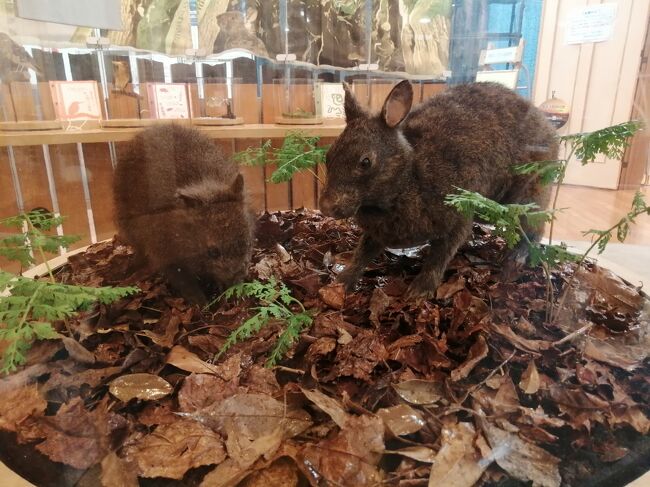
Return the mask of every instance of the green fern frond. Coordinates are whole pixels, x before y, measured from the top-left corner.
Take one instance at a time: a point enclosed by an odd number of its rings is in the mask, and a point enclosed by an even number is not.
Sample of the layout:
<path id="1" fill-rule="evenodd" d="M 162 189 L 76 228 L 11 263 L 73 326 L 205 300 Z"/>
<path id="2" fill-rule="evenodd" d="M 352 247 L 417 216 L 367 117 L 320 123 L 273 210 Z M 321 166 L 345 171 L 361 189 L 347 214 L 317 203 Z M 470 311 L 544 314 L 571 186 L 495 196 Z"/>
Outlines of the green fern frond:
<path id="1" fill-rule="evenodd" d="M 250 298 L 257 300 L 261 305 L 252 309 L 257 312 L 229 335 L 214 359 L 218 359 L 232 346 L 258 333 L 271 322 L 283 322 L 285 326 L 266 362 L 267 367 L 275 366 L 292 346 L 302 331 L 310 326 L 312 322 L 312 318 L 301 303 L 291 295 L 290 291 L 283 283 L 279 283 L 272 277 L 268 282 L 255 281 L 235 285 L 225 291 L 218 299 L 224 298 L 229 299 L 233 297 L 237 299 Z M 291 303 L 299 306 L 301 312 L 295 313 L 290 308 Z"/>
<path id="2" fill-rule="evenodd" d="M 525 175 L 537 174 L 540 179 L 540 183 L 543 185 L 548 185 L 554 183 L 561 175 L 563 171 L 564 161 L 560 160 L 553 160 L 551 161 L 541 161 L 531 162 L 514 166 L 512 171 L 516 174 Z"/>
<path id="3" fill-rule="evenodd" d="M 614 159 L 621 159 L 629 143 L 629 139 L 638 131 L 644 127 L 641 121 L 630 121 L 619 124 L 591 132 L 571 134 L 560 137 L 560 141 L 573 147 L 573 152 L 583 165 L 592 162 L 600 155 Z"/>
<path id="4" fill-rule="evenodd" d="M 272 147 L 271 141 L 267 140 L 261 147 L 250 148 L 238 153 L 234 157 L 235 161 L 242 164 L 256 166 L 272 163 L 276 164 L 276 168 L 267 181 L 275 183 L 289 182 L 296 173 L 305 170 L 314 171 L 317 165 L 324 162 L 328 146 L 317 146 L 320 138 L 316 136 L 309 136 L 299 131 L 288 132 L 281 147 Z"/>

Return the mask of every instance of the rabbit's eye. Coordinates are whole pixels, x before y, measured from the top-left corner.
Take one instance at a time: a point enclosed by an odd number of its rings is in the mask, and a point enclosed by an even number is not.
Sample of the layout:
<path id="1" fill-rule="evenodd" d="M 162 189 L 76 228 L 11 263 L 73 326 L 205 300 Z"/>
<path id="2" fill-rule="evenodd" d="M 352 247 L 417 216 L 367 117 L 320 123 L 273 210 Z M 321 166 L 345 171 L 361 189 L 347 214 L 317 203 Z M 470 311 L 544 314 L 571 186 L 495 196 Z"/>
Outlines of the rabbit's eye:
<path id="1" fill-rule="evenodd" d="M 211 247 L 213 248 L 209 248 L 207 253 L 210 258 L 216 259 L 220 257 L 222 255 L 221 254 L 220 250 L 216 247 Z"/>
<path id="2" fill-rule="evenodd" d="M 371 166 L 371 162 L 369 158 L 367 157 L 363 157 L 365 158 L 361 159 L 360 164 L 363 169 L 367 169 Z"/>

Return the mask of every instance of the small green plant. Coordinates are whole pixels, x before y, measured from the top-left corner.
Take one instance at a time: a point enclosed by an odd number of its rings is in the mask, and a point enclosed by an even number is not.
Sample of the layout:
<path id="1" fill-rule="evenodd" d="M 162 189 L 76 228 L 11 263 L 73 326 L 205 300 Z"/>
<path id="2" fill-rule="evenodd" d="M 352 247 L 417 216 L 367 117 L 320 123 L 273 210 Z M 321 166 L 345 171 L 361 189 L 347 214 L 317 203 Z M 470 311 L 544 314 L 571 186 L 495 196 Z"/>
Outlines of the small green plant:
<path id="1" fill-rule="evenodd" d="M 0 373 L 9 373 L 25 362 L 25 355 L 34 340 L 50 339 L 60 337 L 51 325 L 53 321 L 64 320 L 73 316 L 79 311 L 86 310 L 97 301 L 107 304 L 139 291 L 134 287 L 116 288 L 105 287 L 97 288 L 59 284 L 47 281 L 39 281 L 19 276 L 0 270 L 0 324 L 0 340 L 9 342 L 3 353 L 3 362 L 0 368 Z"/>
<path id="2" fill-rule="evenodd" d="M 300 301 L 291 296 L 290 290 L 283 284 L 272 278 L 264 283 L 257 280 L 252 282 L 239 284 L 231 287 L 215 300 L 234 298 L 238 299 L 247 298 L 255 298 L 261 305 L 251 308 L 256 312 L 239 327 L 231 333 L 215 357 L 217 359 L 233 345 L 244 340 L 257 333 L 272 321 L 280 321 L 286 324 L 267 360 L 266 367 L 272 367 L 276 365 L 297 339 L 302 331 L 311 325 L 312 318 Z M 296 313 L 290 309 L 292 304 L 297 305 L 301 311 Z"/>
<path id="3" fill-rule="evenodd" d="M 568 252 L 564 245 L 545 245 L 530 241 L 525 232 L 522 223 L 525 218 L 530 225 L 536 225 L 553 220 L 554 210 L 541 210 L 535 203 L 523 204 L 500 204 L 477 193 L 458 189 L 458 193 L 447 195 L 445 203 L 455 208 L 462 214 L 470 218 L 477 216 L 495 226 L 495 235 L 503 237 L 509 248 L 514 248 L 523 238 L 528 246 L 530 264 L 534 266 L 541 265 L 545 271 L 547 282 L 547 318 L 552 321 L 557 317 L 565 302 L 568 291 L 576 276 L 575 272 L 568 281 L 553 314 L 550 274 L 550 269 L 559 264 L 572 261 L 576 262 L 579 268 L 595 248 L 602 253 L 615 234 L 620 243 L 624 241 L 637 217 L 643 214 L 650 215 L 650 206 L 647 205 L 641 192 L 637 192 L 633 199 L 630 211 L 615 224 L 604 230 L 593 229 L 583 232 L 583 235 L 595 237 L 591 244 L 583 254 L 579 255 Z"/>
<path id="4" fill-rule="evenodd" d="M 530 174 L 537 173 L 540 177 L 542 184 L 550 184 L 555 182 L 556 186 L 552 207 L 553 212 L 557 209 L 557 204 L 560 188 L 564 180 L 568 164 L 574 156 L 584 165 L 594 162 L 596 158 L 601 155 L 613 159 L 621 159 L 631 137 L 644 126 L 640 121 L 630 121 L 590 132 L 585 132 L 560 136 L 559 140 L 565 150 L 566 158 L 553 161 L 546 161 L 534 162 L 518 165 L 514 169 L 517 174 Z M 550 220 L 549 245 L 553 243 L 554 220 Z"/>
<path id="5" fill-rule="evenodd" d="M 566 261 L 576 260 L 576 256 L 567 251 L 566 247 L 562 245 L 544 245 L 530 240 L 526 233 L 522 222 L 525 220 L 530 226 L 536 226 L 553 220 L 554 210 L 542 210 L 536 203 L 520 204 L 501 204 L 477 193 L 458 188 L 458 193 L 447 195 L 445 199 L 445 203 L 455 208 L 462 214 L 469 218 L 476 216 L 494 225 L 496 235 L 504 238 L 509 249 L 513 249 L 523 238 L 527 246 L 530 265 L 535 266 L 540 265 L 544 271 L 546 282 L 547 305 L 546 314 L 548 320 L 552 313 L 552 296 L 551 267 Z"/>
<path id="6" fill-rule="evenodd" d="M 96 288 L 56 283 L 51 269 L 47 263 L 45 253 L 57 253 L 60 248 L 78 240 L 78 237 L 53 235 L 44 233 L 62 223 L 64 218 L 40 211 L 34 211 L 2 220 L 0 224 L 20 231 L 0 239 L 0 254 L 25 266 L 35 263 L 34 253 L 39 253 L 46 266 L 50 280 L 36 280 L 15 275 L 0 269 L 0 341 L 7 342 L 3 352 L 3 358 L 0 373 L 9 373 L 25 362 L 27 352 L 35 339 L 50 339 L 60 337 L 52 325 L 52 321 L 66 320 L 79 311 L 86 310 L 97 301 L 106 304 L 139 291 L 136 287 L 113 288 L 109 287 Z"/>
<path id="7" fill-rule="evenodd" d="M 544 245 L 530 241 L 523 227 L 524 220 L 533 227 L 552 220 L 554 211 L 550 210 L 542 210 L 536 203 L 520 204 L 501 204 L 478 193 L 458 188 L 456 194 L 450 194 L 446 196 L 445 203 L 453 207 L 462 214 L 470 219 L 475 216 L 495 226 L 494 234 L 504 239 L 508 247 L 512 249 L 523 239 L 528 247 L 531 265 L 535 266 L 543 263 L 551 266 L 561 262 L 573 259 L 573 254 L 568 253 L 565 247 L 556 245 Z"/>
<path id="8" fill-rule="evenodd" d="M 274 163 L 278 166 L 271 175 L 269 181 L 275 183 L 287 182 L 298 172 L 302 170 L 309 171 L 320 181 L 316 171 L 317 166 L 325 161 L 325 156 L 328 146 L 317 146 L 320 138 L 316 136 L 308 136 L 300 131 L 288 132 L 281 147 L 273 147 L 270 139 L 258 147 L 250 147 L 244 151 L 237 153 L 234 157 L 236 161 L 242 164 L 256 166 Z"/>
<path id="9" fill-rule="evenodd" d="M 0 226 L 12 229 L 17 232 L 4 237 L 0 241 L 0 254 L 10 260 L 20 262 L 22 267 L 27 267 L 36 263 L 34 253 L 38 252 L 43 261 L 46 261 L 44 253 L 57 253 L 60 248 L 66 248 L 71 244 L 79 240 L 79 236 L 52 235 L 45 233 L 62 224 L 65 219 L 61 216 L 55 216 L 48 212 L 40 210 L 34 210 L 28 213 L 22 213 L 18 215 L 0 220 Z"/>

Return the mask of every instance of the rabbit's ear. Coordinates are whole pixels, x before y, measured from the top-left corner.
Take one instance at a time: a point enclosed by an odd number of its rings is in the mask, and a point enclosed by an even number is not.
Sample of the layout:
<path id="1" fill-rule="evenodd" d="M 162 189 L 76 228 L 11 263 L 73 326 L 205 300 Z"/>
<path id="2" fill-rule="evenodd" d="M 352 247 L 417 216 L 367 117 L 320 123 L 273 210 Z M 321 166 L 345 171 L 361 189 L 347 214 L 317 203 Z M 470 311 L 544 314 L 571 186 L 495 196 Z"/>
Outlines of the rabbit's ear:
<path id="1" fill-rule="evenodd" d="M 344 106 L 346 122 L 349 122 L 366 114 L 358 103 L 352 92 L 349 84 L 345 82 L 342 82 L 345 93 Z"/>
<path id="2" fill-rule="evenodd" d="M 392 89 L 387 98 L 382 109 L 381 115 L 386 124 L 391 128 L 395 127 L 404 119 L 411 109 L 413 98 L 413 90 L 409 80 L 403 80 Z"/>

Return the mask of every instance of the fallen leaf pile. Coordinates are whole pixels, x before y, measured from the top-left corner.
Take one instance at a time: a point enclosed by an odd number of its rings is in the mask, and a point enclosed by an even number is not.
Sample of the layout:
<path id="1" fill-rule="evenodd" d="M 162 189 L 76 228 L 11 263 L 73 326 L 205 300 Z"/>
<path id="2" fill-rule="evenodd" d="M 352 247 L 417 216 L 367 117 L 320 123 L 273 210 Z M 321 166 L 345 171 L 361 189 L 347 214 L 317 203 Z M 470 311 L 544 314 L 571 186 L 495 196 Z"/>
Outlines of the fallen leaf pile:
<path id="1" fill-rule="evenodd" d="M 142 293 L 82 315 L 58 329 L 67 338 L 34 344 L 26 367 L 0 381 L 0 433 L 11 440 L 0 444 L 0 457 L 21 472 L 30 471 L 10 454 L 11 448 L 32 447 L 29 463 L 58 462 L 47 481 L 52 485 L 73 485 L 81 479 L 108 487 L 145 485 L 264 486 L 414 486 L 533 485 L 537 486 L 588 485 L 592 478 L 606 478 L 628 459 L 650 450 L 649 302 L 641 292 L 595 264 L 580 270 L 556 319 L 545 319 L 547 286 L 542 270 L 518 267 L 505 257 L 504 243 L 476 224 L 472 240 L 455 256 L 433 301 L 407 301 L 405 291 L 422 263 L 415 255 L 388 252 L 371 264 L 354 292 L 346 294 L 335 278 L 349 260 L 360 233 L 353 225 L 322 217 L 319 213 L 305 210 L 262 215 L 259 221 L 258 239 L 249 279 L 275 278 L 285 283 L 315 319 L 276 369 L 262 367 L 282 326 L 275 323 L 213 360 L 229 333 L 250 317 L 252 302 L 219 302 L 205 311 L 176 298 L 161 279 L 135 267 L 131 249 L 115 241 L 98 244 L 71 259 L 58 273 L 59 280 L 86 285 L 139 285 Z M 576 267 L 568 265 L 553 272 L 551 283 L 556 301 Z M 603 485 L 620 485 L 625 477 L 618 475 Z"/>

